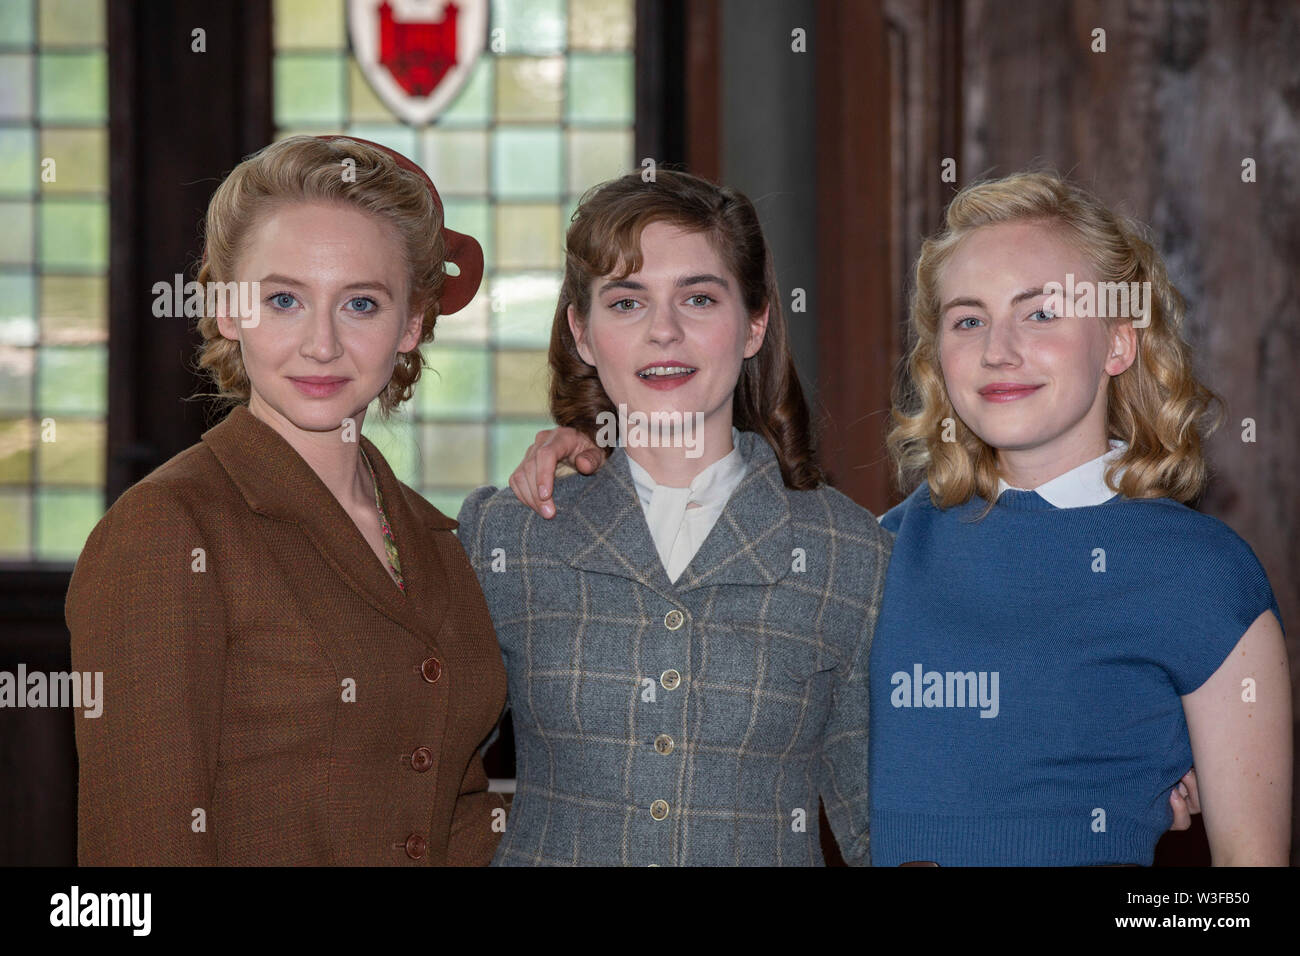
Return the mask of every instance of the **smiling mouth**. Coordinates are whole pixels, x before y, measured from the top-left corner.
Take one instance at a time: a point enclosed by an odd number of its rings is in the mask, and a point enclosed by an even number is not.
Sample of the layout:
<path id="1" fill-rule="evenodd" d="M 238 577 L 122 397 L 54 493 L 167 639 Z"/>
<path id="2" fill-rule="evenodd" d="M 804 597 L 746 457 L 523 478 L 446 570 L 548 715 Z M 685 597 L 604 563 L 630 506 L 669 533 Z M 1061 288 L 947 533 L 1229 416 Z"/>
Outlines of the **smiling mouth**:
<path id="1" fill-rule="evenodd" d="M 640 370 L 636 373 L 639 378 L 646 380 L 682 377 L 695 373 L 699 369 L 685 366 L 674 365 L 670 366 L 650 366 Z"/>

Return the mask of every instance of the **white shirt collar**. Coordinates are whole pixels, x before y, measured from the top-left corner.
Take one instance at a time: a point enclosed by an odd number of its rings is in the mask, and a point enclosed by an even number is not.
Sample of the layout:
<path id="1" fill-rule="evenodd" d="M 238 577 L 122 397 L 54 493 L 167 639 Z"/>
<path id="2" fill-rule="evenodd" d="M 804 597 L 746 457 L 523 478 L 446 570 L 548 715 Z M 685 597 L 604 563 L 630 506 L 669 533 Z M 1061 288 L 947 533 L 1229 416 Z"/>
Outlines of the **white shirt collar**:
<path id="1" fill-rule="evenodd" d="M 648 471 L 628 455 L 627 459 L 632 477 L 643 506 L 648 506 L 656 489 L 666 489 L 672 491 L 690 491 L 689 500 L 703 508 L 723 506 L 745 474 L 745 462 L 740 450 L 740 431 L 733 426 L 731 430 L 732 434 L 733 449 L 727 455 L 708 466 L 694 478 L 687 489 L 675 489 L 670 486 L 658 485 Z"/>
<path id="2" fill-rule="evenodd" d="M 1033 489 L 1016 489 L 999 476 L 997 493 L 999 497 L 1008 489 L 1022 491 L 1032 490 L 1056 508 L 1069 508 L 1091 506 L 1103 503 L 1117 494 L 1105 482 L 1105 471 L 1112 460 L 1121 455 L 1128 445 L 1121 440 L 1109 439 L 1110 451 L 1067 472 Z"/>

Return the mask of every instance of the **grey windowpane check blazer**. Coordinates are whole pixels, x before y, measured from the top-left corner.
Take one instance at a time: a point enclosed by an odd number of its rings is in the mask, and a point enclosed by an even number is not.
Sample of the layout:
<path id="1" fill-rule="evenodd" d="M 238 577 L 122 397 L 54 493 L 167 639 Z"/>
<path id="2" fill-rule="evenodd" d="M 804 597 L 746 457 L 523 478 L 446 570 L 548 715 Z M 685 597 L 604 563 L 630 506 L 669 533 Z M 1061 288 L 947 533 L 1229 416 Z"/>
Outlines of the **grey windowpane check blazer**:
<path id="1" fill-rule="evenodd" d="M 459 536 L 481 581 L 506 663 L 517 750 L 517 791 L 494 865 L 821 865 L 817 799 L 821 798 L 845 860 L 852 864 L 868 864 L 868 661 L 892 539 L 871 514 L 832 488 L 794 492 L 784 486 L 774 452 L 757 433 L 742 431 L 739 444 L 748 469 L 698 553 L 674 585 L 666 576 L 636 494 L 625 451 L 619 448 L 594 476 L 571 475 L 555 481 L 556 518 L 545 520 L 520 503 L 510 489 L 480 488 L 467 499 L 459 515 Z"/>

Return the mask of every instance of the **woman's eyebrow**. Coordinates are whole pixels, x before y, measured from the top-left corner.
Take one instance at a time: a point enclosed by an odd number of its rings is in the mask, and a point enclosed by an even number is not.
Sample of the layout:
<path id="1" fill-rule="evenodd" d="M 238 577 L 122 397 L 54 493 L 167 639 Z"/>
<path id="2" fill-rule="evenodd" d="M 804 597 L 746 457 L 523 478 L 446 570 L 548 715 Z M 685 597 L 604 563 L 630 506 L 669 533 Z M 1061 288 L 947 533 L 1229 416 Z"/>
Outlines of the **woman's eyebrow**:
<path id="1" fill-rule="evenodd" d="M 678 279 L 676 285 L 680 287 L 699 284 L 710 283 L 716 284 L 724 288 L 729 288 L 729 284 L 726 278 L 712 274 L 704 273 L 686 276 Z"/>
<path id="2" fill-rule="evenodd" d="M 629 289 L 637 291 L 644 291 L 646 287 L 641 283 L 628 279 L 621 279 L 619 280 L 611 280 L 600 287 L 597 294 L 602 295 L 607 292 L 616 289 Z"/>
<path id="3" fill-rule="evenodd" d="M 941 312 L 945 312 L 954 307 L 961 306 L 973 307 L 983 309 L 987 307 L 980 298 L 965 296 L 960 296 L 952 299 L 942 306 Z M 1022 291 L 1013 296 L 1009 303 L 1013 305 L 1045 294 L 1045 288 L 1030 288 Z"/>
<path id="4" fill-rule="evenodd" d="M 358 290 L 379 291 L 392 298 L 392 293 L 385 283 L 375 280 L 365 280 L 347 284 L 343 289 L 350 290 Z M 280 274 L 269 274 L 259 281 L 265 284 L 272 284 L 292 286 L 300 288 L 306 288 L 306 284 L 296 279 Z"/>

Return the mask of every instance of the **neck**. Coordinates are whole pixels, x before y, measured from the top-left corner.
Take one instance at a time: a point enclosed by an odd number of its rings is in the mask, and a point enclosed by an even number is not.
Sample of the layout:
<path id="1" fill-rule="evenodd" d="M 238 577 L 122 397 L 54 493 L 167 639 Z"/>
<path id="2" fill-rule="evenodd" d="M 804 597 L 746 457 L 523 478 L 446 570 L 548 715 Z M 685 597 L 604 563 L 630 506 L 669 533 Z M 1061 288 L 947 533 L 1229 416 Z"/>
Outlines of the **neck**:
<path id="1" fill-rule="evenodd" d="M 1033 449 L 1000 449 L 996 451 L 998 474 L 1010 485 L 1017 488 L 1032 489 L 1108 452 L 1110 448 L 1104 431 L 1091 431 L 1063 436 L 1057 441 Z"/>
<path id="2" fill-rule="evenodd" d="M 694 478 L 733 450 L 731 417 L 729 407 L 724 414 L 706 416 L 702 432 L 691 435 L 693 448 L 679 447 L 626 447 L 628 456 L 647 471 L 657 484 L 680 488 L 688 487 Z M 698 457 L 688 457 L 688 452 L 699 452 Z"/>
<path id="3" fill-rule="evenodd" d="M 249 412 L 272 428 L 286 440 L 311 468 L 344 508 L 349 511 L 366 507 L 373 499 L 373 491 L 370 487 L 368 470 L 361 458 L 359 442 L 344 442 L 341 437 L 341 427 L 325 431 L 314 431 L 300 428 L 279 412 L 264 402 L 254 393 L 249 402 Z M 364 408 L 354 416 L 357 437 L 360 436 L 365 413 Z"/>

